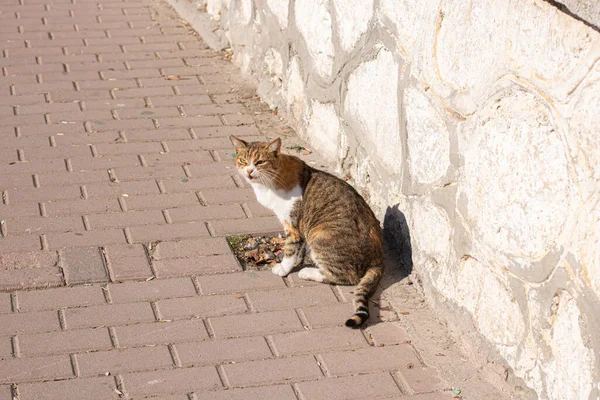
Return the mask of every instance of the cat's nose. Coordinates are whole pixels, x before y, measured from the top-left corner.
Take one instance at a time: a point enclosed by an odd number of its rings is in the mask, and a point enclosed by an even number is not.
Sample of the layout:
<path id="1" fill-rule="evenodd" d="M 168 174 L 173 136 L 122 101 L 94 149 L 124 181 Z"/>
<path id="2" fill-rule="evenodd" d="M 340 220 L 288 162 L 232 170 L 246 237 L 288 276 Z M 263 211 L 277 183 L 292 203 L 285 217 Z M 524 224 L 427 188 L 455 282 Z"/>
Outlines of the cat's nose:
<path id="1" fill-rule="evenodd" d="M 254 171 L 254 169 L 253 168 L 250 168 L 246 169 L 246 171 L 249 177 L 251 176 Z"/>

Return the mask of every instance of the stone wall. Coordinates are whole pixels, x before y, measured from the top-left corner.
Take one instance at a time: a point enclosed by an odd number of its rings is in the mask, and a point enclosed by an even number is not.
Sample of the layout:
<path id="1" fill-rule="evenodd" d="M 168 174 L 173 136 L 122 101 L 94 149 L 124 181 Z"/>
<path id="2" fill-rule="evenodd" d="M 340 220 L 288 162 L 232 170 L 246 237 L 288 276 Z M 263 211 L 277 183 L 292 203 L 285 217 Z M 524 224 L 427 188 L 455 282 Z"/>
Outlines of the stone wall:
<path id="1" fill-rule="evenodd" d="M 261 97 L 285 116 L 301 135 L 354 182 L 382 219 L 396 209 L 406 218 L 411 236 L 413 267 L 432 303 L 444 308 L 448 323 L 470 340 L 475 336 L 499 353 L 513 369 L 544 400 L 597 400 L 600 396 L 600 85 L 600 33 L 542 0 L 512 0 L 499 7 L 497 0 L 456 1 L 426 0 L 201 0 L 198 6 L 218 24 L 217 34 L 225 35 L 231 45 L 234 62 L 257 81 Z M 467 314 L 471 326 L 457 326 L 454 315 Z"/>

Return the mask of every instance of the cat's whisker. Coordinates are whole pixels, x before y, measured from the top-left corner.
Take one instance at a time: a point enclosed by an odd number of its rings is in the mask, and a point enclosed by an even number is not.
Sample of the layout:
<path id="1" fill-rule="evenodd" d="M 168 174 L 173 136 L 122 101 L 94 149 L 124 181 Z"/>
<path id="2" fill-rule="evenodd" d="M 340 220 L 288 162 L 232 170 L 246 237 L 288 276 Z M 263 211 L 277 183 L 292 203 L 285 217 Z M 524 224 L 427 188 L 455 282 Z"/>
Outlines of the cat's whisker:
<path id="1" fill-rule="evenodd" d="M 282 187 L 286 187 L 285 183 L 281 177 L 276 174 L 272 171 L 262 171 L 267 178 L 269 179 L 272 184 L 272 187 L 276 188 L 277 186 Z"/>

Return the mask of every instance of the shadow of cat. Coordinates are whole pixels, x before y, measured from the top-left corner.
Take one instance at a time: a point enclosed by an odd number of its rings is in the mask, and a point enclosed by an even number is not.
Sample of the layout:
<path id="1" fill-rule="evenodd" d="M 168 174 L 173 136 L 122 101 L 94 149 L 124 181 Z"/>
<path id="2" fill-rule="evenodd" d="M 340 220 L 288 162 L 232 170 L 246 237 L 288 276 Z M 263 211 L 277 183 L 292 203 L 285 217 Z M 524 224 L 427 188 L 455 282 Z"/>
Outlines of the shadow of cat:
<path id="1" fill-rule="evenodd" d="M 403 212 L 399 210 L 399 205 L 387 207 L 383 223 L 384 249 L 384 255 L 385 271 L 378 288 L 370 300 L 370 317 L 364 327 L 372 326 L 380 322 L 391 319 L 396 319 L 386 302 L 382 298 L 382 292 L 391 286 L 401 281 L 411 274 L 413 268 L 411 239 L 408 224 L 405 216 Z"/>

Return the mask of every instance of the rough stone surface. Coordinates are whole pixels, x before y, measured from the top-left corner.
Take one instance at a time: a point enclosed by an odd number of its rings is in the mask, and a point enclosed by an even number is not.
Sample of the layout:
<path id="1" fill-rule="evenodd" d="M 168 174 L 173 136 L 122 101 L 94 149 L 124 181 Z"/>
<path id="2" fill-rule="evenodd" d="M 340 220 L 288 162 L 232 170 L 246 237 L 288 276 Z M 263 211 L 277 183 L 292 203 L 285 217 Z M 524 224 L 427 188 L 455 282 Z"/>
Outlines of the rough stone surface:
<path id="1" fill-rule="evenodd" d="M 360 37 L 367 31 L 369 23 L 373 14 L 373 0 L 334 0 L 333 3 L 337 21 L 336 28 L 342 49 L 347 52 L 351 51 Z"/>
<path id="2" fill-rule="evenodd" d="M 544 400 L 597 398 L 600 394 L 599 350 L 600 310 L 600 190 L 600 31 L 595 23 L 599 8 L 587 1 L 510 1 L 499 9 L 495 0 L 471 2 L 390 0 L 307 0 L 256 0 L 253 23 L 244 26 L 226 15 L 244 14 L 244 2 L 228 0 L 221 3 L 221 29 L 230 40 L 234 59 L 258 81 L 260 95 L 290 123 L 294 129 L 349 180 L 371 205 L 385 227 L 385 235 L 405 266 L 413 269 L 414 280 L 471 356 L 495 370 L 486 376 L 503 392 L 508 384 L 529 386 Z M 384 292 L 392 302 L 398 284 L 390 284 Z M 499 398 L 491 393 L 478 398 Z"/>
<path id="3" fill-rule="evenodd" d="M 443 177 L 450 164 L 449 157 L 449 134 L 444 122 L 425 96 L 416 89 L 411 88 L 405 91 L 404 101 L 406 110 L 408 146 L 409 152 L 408 156 L 411 173 L 419 183 L 432 183 Z"/>
<path id="4" fill-rule="evenodd" d="M 348 76 L 347 92 L 344 104 L 345 112 L 352 118 L 356 119 L 364 131 L 365 139 L 370 141 L 385 164 L 392 171 L 399 174 L 402 170 L 402 165 L 400 161 L 403 156 L 401 140 L 399 129 L 399 117 L 395 111 L 398 107 L 398 65 L 391 51 L 384 47 L 380 46 L 377 51 L 377 55 L 375 59 L 362 63 Z M 393 112 L 380 113 L 385 109 Z"/>
<path id="5" fill-rule="evenodd" d="M 289 0 L 267 0 L 267 4 L 269 8 L 276 17 L 282 30 L 288 27 Z"/>
<path id="6" fill-rule="evenodd" d="M 535 260 L 541 258 L 554 249 L 572 203 L 574 203 L 565 147 L 559 135 L 559 128 L 555 123 L 548 107 L 541 98 L 523 90 L 510 88 L 497 94 L 471 119 L 463 126 L 460 145 L 465 164 L 459 187 L 467 203 L 466 217 L 473 223 L 478 238 L 488 246 L 524 260 Z"/>
<path id="7" fill-rule="evenodd" d="M 314 146 L 319 148 L 320 152 L 325 156 L 331 159 L 336 159 L 338 152 L 338 145 L 340 138 L 340 132 L 341 128 L 339 118 L 334 108 L 334 104 L 324 104 L 314 100 L 311 104 L 312 114 L 310 117 L 307 128 L 307 134 Z"/>
<path id="8" fill-rule="evenodd" d="M 334 53 L 334 49 L 332 39 L 332 21 L 330 12 L 327 7 L 327 1 L 323 0 L 308 0 L 300 2 L 295 2 L 295 17 L 297 28 L 305 40 L 308 52 L 312 60 L 312 67 L 319 76 L 326 78 L 330 76 L 332 72 Z"/>

